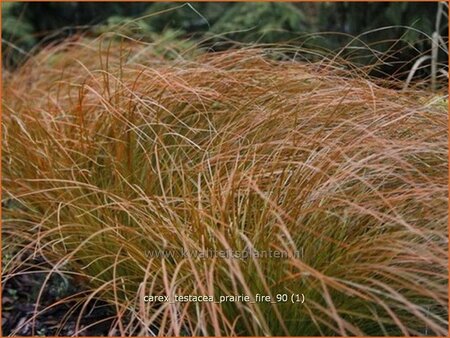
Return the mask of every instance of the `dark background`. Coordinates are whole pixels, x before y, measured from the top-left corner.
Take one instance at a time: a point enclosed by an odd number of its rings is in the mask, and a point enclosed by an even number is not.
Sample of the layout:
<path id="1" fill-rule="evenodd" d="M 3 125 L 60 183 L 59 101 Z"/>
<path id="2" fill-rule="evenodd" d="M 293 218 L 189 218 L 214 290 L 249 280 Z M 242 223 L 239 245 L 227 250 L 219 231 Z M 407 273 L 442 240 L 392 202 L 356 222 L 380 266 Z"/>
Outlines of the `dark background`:
<path id="1" fill-rule="evenodd" d="M 210 50 L 219 50 L 234 46 L 236 42 L 251 43 L 285 43 L 335 52 L 342 50 L 340 55 L 357 64 L 375 64 L 379 59 L 373 54 L 381 55 L 384 63 L 373 69 L 373 75 L 381 76 L 392 75 L 404 79 L 416 60 L 422 56 L 430 53 L 432 33 L 437 31 L 445 44 L 440 47 L 439 60 L 445 69 L 447 63 L 448 19 L 447 15 L 448 9 L 444 6 L 444 15 L 440 15 L 441 23 L 437 22 L 438 2 L 328 3 L 245 3 L 227 2 L 179 3 L 95 2 L 66 2 L 62 3 L 42 2 L 24 3 L 2 3 L 3 61 L 5 67 L 14 68 L 42 46 L 59 41 L 75 33 L 96 35 L 109 30 L 114 30 L 116 25 L 140 17 L 145 17 L 129 25 L 125 33 L 134 35 L 142 39 L 154 39 L 155 35 L 169 35 L 175 39 L 191 38 L 209 44 Z M 416 76 L 429 76 L 429 61 L 423 63 Z M 360 35 L 361 41 L 353 41 L 349 48 L 342 49 L 356 36 Z M 149 14 L 163 11 L 159 15 L 149 16 Z"/>

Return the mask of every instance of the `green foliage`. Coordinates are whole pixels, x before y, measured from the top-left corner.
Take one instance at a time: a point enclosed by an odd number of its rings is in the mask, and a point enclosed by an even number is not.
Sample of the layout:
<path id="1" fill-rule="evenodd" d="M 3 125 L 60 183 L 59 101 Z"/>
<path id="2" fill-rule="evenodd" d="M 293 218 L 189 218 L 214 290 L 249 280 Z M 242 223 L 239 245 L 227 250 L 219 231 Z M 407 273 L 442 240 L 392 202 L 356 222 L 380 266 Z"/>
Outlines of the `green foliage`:
<path id="1" fill-rule="evenodd" d="M 269 43 L 285 41 L 295 36 L 294 33 L 303 32 L 307 29 L 302 11 L 297 7 L 292 4 L 286 3 L 264 2 L 266 3 L 241 3 L 237 4 L 227 11 L 212 27 L 212 31 L 217 34 L 224 34 L 232 40 L 247 42 L 262 42 Z"/>
<path id="2" fill-rule="evenodd" d="M 20 19 L 20 13 L 16 10 L 20 8 L 18 3 L 2 3 L 2 34 L 5 39 L 17 41 L 30 44 L 35 42 L 35 40 L 32 36 L 33 28 L 30 23 Z"/>
<path id="3" fill-rule="evenodd" d="M 226 3 L 194 3 L 190 4 L 168 3 L 154 3 L 149 8 L 146 13 L 149 17 L 145 19 L 149 24 L 154 32 L 161 32 L 168 28 L 180 31 L 186 33 L 204 32 L 208 30 L 212 22 L 215 22 L 218 18 L 226 9 L 230 7 L 230 4 Z"/>
<path id="4" fill-rule="evenodd" d="M 379 33 L 379 40 L 383 36 L 395 36 L 400 31 L 405 30 L 399 26 L 413 27 L 427 34 L 431 35 L 434 28 L 435 17 L 437 8 L 437 3 L 416 3 L 400 2 L 378 3 L 356 3 L 342 2 L 340 3 L 324 3 L 321 7 L 320 20 L 320 25 L 331 31 L 338 31 L 345 32 L 352 35 L 358 35 L 365 32 L 382 27 L 394 26 L 393 29 L 387 30 Z M 413 43 L 417 41 L 417 37 L 412 39 Z"/>
<path id="5" fill-rule="evenodd" d="M 293 39 L 307 48 L 322 48 L 328 50 L 338 50 L 350 42 L 354 36 L 364 33 L 363 42 L 356 40 L 351 42 L 351 47 L 341 54 L 353 62 L 365 65 L 379 63 L 375 69 L 378 75 L 408 72 L 417 58 L 429 51 L 431 43 L 428 37 L 434 29 L 436 17 L 436 3 L 279 3 L 275 2 L 245 3 L 215 2 L 185 3 L 162 2 L 148 3 L 89 3 L 74 2 L 64 3 L 49 2 L 51 3 L 4 3 L 3 23 L 5 52 L 3 57 L 9 59 L 5 64 L 17 63 L 18 56 L 23 56 L 36 44 L 43 41 L 47 43 L 75 33 L 89 31 L 97 34 L 116 28 L 119 23 L 126 24 L 120 29 L 123 33 L 144 40 L 155 39 L 151 33 L 161 33 L 167 30 L 176 32 L 181 37 L 195 38 L 201 42 L 207 37 L 214 49 L 221 49 L 233 46 L 232 41 L 251 43 L 274 43 Z M 442 50 L 439 56 L 440 62 L 447 63 L 447 56 Z M 448 38 L 443 24 L 441 34 L 444 40 Z M 419 70 L 418 75 L 425 76 L 430 72 Z M 320 32 L 339 32 L 335 34 L 320 34 Z M 378 59 L 379 55 L 383 55 L 383 63 Z M 388 26 L 389 29 L 379 30 L 378 28 Z M 311 36 L 303 33 L 318 33 Z M 214 33 L 215 39 L 209 40 Z M 19 48 L 11 48 L 11 44 Z"/>
<path id="6" fill-rule="evenodd" d="M 147 35 L 152 32 L 151 28 L 147 21 L 143 20 L 137 20 L 129 17 L 115 16 L 110 16 L 103 24 L 93 27 L 93 33 L 100 34 L 110 32 L 114 32 L 118 34 L 122 34 L 128 36 L 132 36 L 137 38 L 141 38 Z"/>
<path id="7" fill-rule="evenodd" d="M 34 33 L 34 29 L 30 22 L 22 19 L 21 5 L 18 3 L 9 3 L 1 2 L 2 10 L 2 56 L 3 62 L 7 65 L 16 64 L 25 59 L 27 55 L 27 51 L 31 49 L 37 42 L 33 34 Z"/>
<path id="8" fill-rule="evenodd" d="M 199 50 L 195 41 L 183 38 L 183 32 L 179 30 L 175 30 L 171 28 L 166 28 L 162 31 L 157 33 L 154 32 L 149 22 L 145 20 L 114 16 L 114 17 L 109 18 L 105 24 L 95 27 L 94 33 L 100 35 L 107 32 L 114 40 L 119 41 L 124 39 L 124 36 L 132 37 L 146 43 L 152 43 L 151 48 L 155 55 L 167 60 L 172 60 L 179 57 L 179 53 L 188 51 L 194 56 Z"/>

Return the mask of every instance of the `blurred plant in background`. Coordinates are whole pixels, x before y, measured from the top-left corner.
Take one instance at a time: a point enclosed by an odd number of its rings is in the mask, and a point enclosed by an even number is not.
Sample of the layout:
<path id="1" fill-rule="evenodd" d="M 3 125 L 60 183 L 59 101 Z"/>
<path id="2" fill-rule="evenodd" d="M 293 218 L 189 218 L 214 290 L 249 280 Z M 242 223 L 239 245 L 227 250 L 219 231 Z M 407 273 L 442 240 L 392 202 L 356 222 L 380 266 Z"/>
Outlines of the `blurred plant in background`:
<path id="1" fill-rule="evenodd" d="M 232 7 L 212 26 L 212 31 L 217 34 L 222 34 L 225 32 L 231 32 L 225 35 L 233 41 L 240 41 L 248 43 L 256 42 L 259 43 L 273 43 L 287 40 L 294 37 L 299 32 L 306 31 L 312 27 L 307 27 L 302 10 L 293 4 L 285 3 L 266 2 L 264 3 L 244 3 Z"/>
<path id="2" fill-rule="evenodd" d="M 28 53 L 27 53 L 37 42 L 33 35 L 34 28 L 30 22 L 22 19 L 21 10 L 20 12 L 21 3 L 2 3 L 2 48 L 3 52 L 2 59 L 4 65 L 8 66 L 19 63 Z"/>
<path id="3" fill-rule="evenodd" d="M 319 47 L 334 51 L 343 49 L 342 56 L 360 65 L 376 65 L 371 71 L 373 75 L 385 77 L 390 76 L 405 79 L 416 61 L 431 50 L 438 3 L 415 2 L 371 3 L 280 3 L 270 2 L 232 3 L 228 2 L 176 3 L 161 2 L 151 3 L 130 2 L 98 3 L 93 2 L 41 3 L 3 3 L 3 63 L 8 67 L 18 64 L 36 44 L 47 44 L 80 32 L 97 34 L 119 27 L 126 28 L 125 34 L 134 33 L 138 38 L 151 41 L 157 39 L 154 35 L 169 30 L 176 39 L 194 38 L 200 41 L 213 35 L 217 38 L 208 40 L 215 50 L 229 47 L 228 41 L 250 43 L 277 43 L 295 40 L 297 44 Z M 429 64 L 424 63 L 414 74 L 422 78 L 430 75 Z M 447 20 L 442 20 L 441 31 L 442 40 L 447 41 Z M 444 47 L 438 52 L 438 61 L 446 63 L 447 53 Z"/>
<path id="4" fill-rule="evenodd" d="M 340 32 L 344 34 L 338 35 L 333 34 L 332 38 L 327 39 L 325 43 L 329 48 L 338 49 L 350 42 L 352 47 L 347 49 L 343 56 L 350 56 L 353 61 L 368 64 L 377 63 L 377 59 L 381 58 L 384 62 L 374 69 L 376 75 L 380 76 L 393 75 L 400 78 L 405 79 L 416 61 L 424 55 L 430 52 L 432 47 L 432 35 L 435 31 L 439 2 L 428 3 L 422 2 L 362 3 L 344 3 L 324 3 L 320 8 L 319 23 L 317 24 L 321 29 L 333 32 Z M 448 19 L 446 10 L 442 13 L 446 16 L 440 21 L 439 34 L 447 41 Z M 445 48 L 441 48 L 438 55 L 440 62 L 447 64 L 448 44 L 447 42 Z M 428 62 L 428 67 L 422 67 L 417 73 L 422 76 L 428 75 L 430 71 Z M 367 46 L 374 49 L 374 53 L 367 54 Z M 362 41 L 354 41 L 355 35 Z"/>

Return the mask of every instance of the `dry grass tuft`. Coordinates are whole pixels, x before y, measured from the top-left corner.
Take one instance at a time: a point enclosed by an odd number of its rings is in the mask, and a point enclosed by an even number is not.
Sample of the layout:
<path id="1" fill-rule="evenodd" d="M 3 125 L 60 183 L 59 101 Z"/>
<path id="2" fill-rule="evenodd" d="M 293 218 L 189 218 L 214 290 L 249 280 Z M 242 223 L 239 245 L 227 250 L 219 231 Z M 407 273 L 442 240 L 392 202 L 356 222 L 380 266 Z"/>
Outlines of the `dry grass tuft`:
<path id="1" fill-rule="evenodd" d="M 447 99 L 411 89 L 404 92 L 393 90 L 340 62 L 301 63 L 279 60 L 287 50 L 249 48 L 208 54 L 192 50 L 168 60 L 161 57 L 154 45 L 142 45 L 134 41 L 102 40 L 77 40 L 46 49 L 4 80 L 2 157 L 3 197 L 11 204 L 3 209 L 3 251 L 14 256 L 4 267 L 5 278 L 11 277 L 35 255 L 42 256 L 54 266 L 52 273 L 67 273 L 84 277 L 92 292 L 82 300 L 84 314 L 101 298 L 116 306 L 117 320 L 112 332 L 129 335 L 446 335 L 448 326 L 447 259 L 447 180 L 448 176 Z M 145 295 L 257 295 L 304 294 L 305 303 L 145 303 Z M 228 249 L 238 252 L 278 250 L 289 254 L 287 258 L 186 258 L 177 252 Z"/>

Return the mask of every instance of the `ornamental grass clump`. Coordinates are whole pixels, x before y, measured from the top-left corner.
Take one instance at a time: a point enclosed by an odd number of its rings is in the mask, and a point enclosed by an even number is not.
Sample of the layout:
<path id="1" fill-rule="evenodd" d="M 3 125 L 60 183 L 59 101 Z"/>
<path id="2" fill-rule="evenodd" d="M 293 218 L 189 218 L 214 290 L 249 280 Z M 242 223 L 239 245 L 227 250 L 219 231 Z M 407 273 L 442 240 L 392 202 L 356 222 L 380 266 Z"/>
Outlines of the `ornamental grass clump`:
<path id="1" fill-rule="evenodd" d="M 3 80 L 2 117 L 3 250 L 10 258 L 4 265 L 4 279 L 15 275 L 35 257 L 41 257 L 52 266 L 47 275 L 60 274 L 83 282 L 88 292 L 78 295 L 76 306 L 81 319 L 100 300 L 110 303 L 116 314 L 110 333 L 127 335 L 446 335 L 448 326 L 447 235 L 448 169 L 447 98 L 416 89 L 399 92 L 400 84 L 372 79 L 342 60 L 325 58 L 319 63 L 294 62 L 286 56 L 296 51 L 292 47 L 244 48 L 211 54 L 199 50 L 173 51 L 168 59 L 158 46 L 123 39 L 74 40 L 45 49 Z M 48 309 L 39 306 L 39 298 L 29 325 Z M 180 301 L 168 302 L 155 296 L 183 296 Z M 240 296 L 239 301 L 224 301 L 224 296 Z M 269 296 L 271 301 L 256 301 L 256 295 Z M 212 302 L 198 296 L 213 297 Z M 77 335 L 85 329 L 77 326 Z"/>

